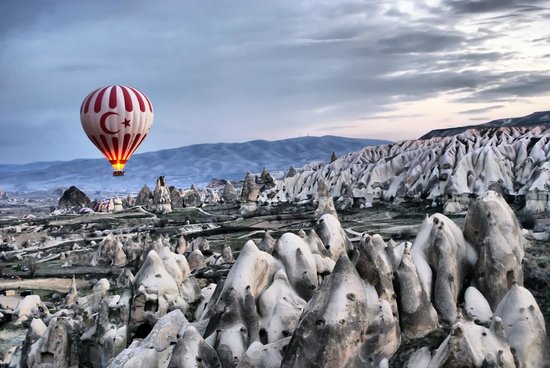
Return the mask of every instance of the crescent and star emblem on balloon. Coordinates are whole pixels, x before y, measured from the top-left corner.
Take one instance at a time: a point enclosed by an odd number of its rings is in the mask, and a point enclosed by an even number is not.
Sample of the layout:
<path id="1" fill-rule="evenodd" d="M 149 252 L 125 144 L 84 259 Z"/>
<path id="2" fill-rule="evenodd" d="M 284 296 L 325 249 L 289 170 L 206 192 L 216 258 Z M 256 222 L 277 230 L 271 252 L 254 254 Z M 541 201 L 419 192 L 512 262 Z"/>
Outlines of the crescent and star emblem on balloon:
<path id="1" fill-rule="evenodd" d="M 107 134 L 117 134 L 122 129 L 120 129 L 116 131 L 110 130 L 106 125 L 106 121 L 108 117 L 112 115 L 116 115 L 119 116 L 119 114 L 115 112 L 111 111 L 107 111 L 109 112 L 106 112 L 101 116 L 99 122 L 101 130 Z M 130 120 L 126 119 L 120 123 L 126 127 L 130 127 Z"/>

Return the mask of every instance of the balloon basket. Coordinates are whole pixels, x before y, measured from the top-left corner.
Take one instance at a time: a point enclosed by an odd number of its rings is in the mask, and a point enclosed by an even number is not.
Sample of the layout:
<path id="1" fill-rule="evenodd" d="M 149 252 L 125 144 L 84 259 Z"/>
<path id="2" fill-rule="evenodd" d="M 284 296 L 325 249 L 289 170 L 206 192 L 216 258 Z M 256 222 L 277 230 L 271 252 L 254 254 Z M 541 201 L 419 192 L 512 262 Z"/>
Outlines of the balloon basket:
<path id="1" fill-rule="evenodd" d="M 113 172 L 113 176 L 117 177 L 122 176 L 124 176 L 124 171 L 120 170 L 119 171 L 115 171 Z"/>

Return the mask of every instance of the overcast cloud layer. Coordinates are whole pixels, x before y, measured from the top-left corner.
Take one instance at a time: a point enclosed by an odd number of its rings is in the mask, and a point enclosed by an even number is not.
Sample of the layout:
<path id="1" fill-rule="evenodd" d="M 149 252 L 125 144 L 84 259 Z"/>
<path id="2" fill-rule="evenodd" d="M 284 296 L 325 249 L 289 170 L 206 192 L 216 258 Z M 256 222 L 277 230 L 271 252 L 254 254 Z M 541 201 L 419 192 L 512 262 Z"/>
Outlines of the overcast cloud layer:
<path id="1" fill-rule="evenodd" d="M 27 1 L 7 0 L 0 3 L 0 163 L 18 163 L 43 160 L 65 160 L 82 157 L 101 157 L 82 131 L 78 112 L 83 98 L 94 88 L 110 84 L 127 84 L 147 93 L 156 109 L 152 132 L 138 152 L 209 142 L 236 142 L 254 139 L 277 139 L 308 135 L 340 135 L 398 140 L 419 137 L 428 130 L 505 117 L 520 116 L 539 110 L 550 110 L 550 1 L 491 0 L 487 1 L 448 0 L 438 1 L 207 1 Z"/>

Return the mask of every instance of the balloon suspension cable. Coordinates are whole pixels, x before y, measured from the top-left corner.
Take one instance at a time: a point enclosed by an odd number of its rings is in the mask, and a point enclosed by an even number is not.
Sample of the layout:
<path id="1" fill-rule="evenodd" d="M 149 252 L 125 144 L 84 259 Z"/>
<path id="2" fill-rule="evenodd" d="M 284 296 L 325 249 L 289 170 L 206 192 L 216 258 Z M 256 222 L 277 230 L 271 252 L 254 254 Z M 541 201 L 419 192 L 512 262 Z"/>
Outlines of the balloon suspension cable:
<path id="1" fill-rule="evenodd" d="M 113 172 L 113 176 L 124 176 L 124 171 L 120 170 L 115 171 Z"/>

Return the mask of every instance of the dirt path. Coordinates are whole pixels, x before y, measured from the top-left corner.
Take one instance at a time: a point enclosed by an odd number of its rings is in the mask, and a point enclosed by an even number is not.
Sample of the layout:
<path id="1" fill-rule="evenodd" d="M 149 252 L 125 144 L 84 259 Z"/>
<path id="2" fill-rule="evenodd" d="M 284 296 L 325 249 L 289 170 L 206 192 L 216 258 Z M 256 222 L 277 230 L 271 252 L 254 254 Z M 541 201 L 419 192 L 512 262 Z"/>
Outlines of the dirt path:
<path id="1" fill-rule="evenodd" d="M 9 279 L 0 279 L 0 289 L 40 289 L 51 290 L 64 293 L 67 293 L 70 288 L 73 280 L 69 278 L 37 278 L 35 279 L 27 279 L 23 280 Z M 89 288 L 92 286 L 89 281 L 76 279 L 76 285 L 78 289 Z"/>

